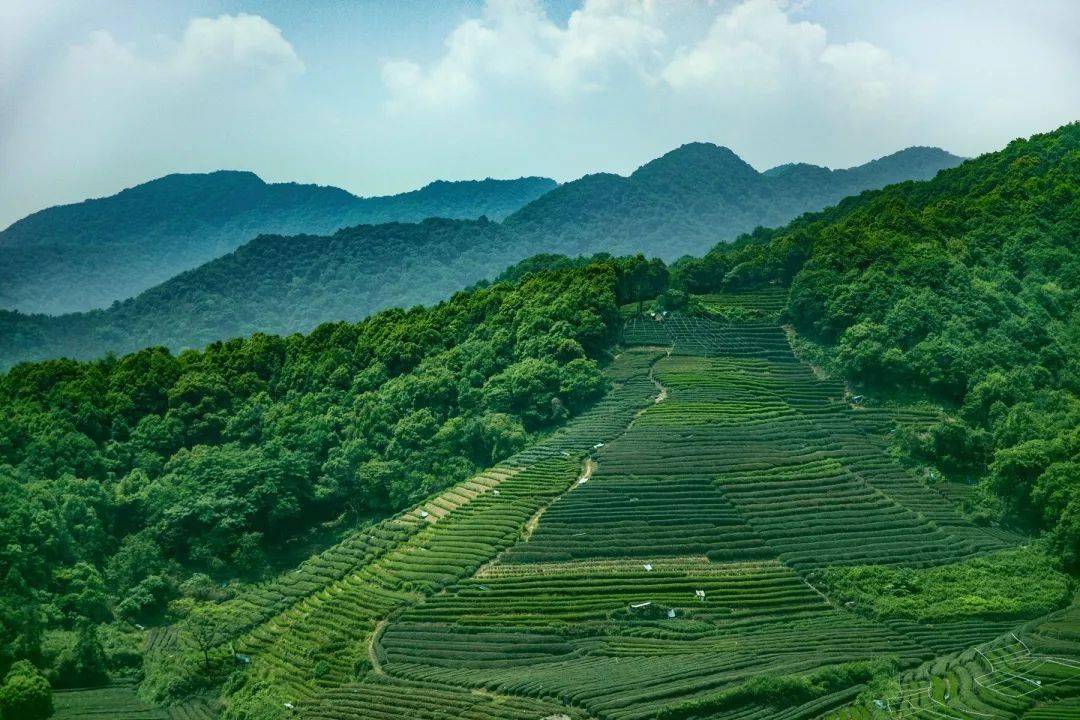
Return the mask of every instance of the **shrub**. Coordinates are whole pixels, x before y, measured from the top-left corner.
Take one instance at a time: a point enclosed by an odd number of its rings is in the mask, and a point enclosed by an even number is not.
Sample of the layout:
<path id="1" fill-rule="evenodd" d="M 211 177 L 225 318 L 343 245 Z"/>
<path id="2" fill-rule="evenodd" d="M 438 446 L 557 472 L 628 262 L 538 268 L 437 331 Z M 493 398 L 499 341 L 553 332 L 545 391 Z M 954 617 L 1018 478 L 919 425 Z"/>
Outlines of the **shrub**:
<path id="1" fill-rule="evenodd" d="M 24 659 L 13 664 L 0 687 L 0 716 L 5 720 L 37 720 L 49 717 L 53 713 L 52 693 L 49 683 L 38 669 Z"/>

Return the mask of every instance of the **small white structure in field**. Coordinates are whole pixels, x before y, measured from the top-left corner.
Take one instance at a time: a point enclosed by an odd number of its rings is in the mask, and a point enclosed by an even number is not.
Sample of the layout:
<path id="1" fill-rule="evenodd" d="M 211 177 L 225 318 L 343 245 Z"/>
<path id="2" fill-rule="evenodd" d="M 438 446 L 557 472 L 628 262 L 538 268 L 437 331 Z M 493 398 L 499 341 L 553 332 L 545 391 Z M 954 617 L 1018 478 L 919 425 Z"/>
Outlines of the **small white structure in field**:
<path id="1" fill-rule="evenodd" d="M 494 488 L 493 493 L 495 496 L 499 496 L 500 495 L 500 491 L 497 489 L 495 489 Z"/>
<path id="2" fill-rule="evenodd" d="M 647 572 L 651 572 L 653 568 L 652 564 L 648 563 L 647 563 L 643 565 L 643 567 Z"/>
<path id="3" fill-rule="evenodd" d="M 699 589 L 695 591 L 695 595 L 699 600 L 703 602 L 705 598 L 705 591 Z"/>
<path id="4" fill-rule="evenodd" d="M 675 618 L 676 616 L 676 610 L 672 608 L 668 610 L 667 615 L 668 618 Z"/>
<path id="5" fill-rule="evenodd" d="M 584 484 L 588 481 L 588 478 L 583 477 L 578 479 L 578 483 L 579 485 Z"/>
<path id="6" fill-rule="evenodd" d="M 285 702 L 284 705 L 285 709 L 292 710 L 296 709 L 295 708 L 294 704 L 289 702 Z"/>
<path id="7" fill-rule="evenodd" d="M 629 606 L 633 609 L 639 609 L 650 606 L 653 603 L 650 601 L 643 601 L 645 602 L 633 603 Z"/>
<path id="8" fill-rule="evenodd" d="M 429 517 L 429 513 L 425 510 L 421 510 L 420 513 L 420 517 L 423 518 L 427 518 Z"/>
<path id="9" fill-rule="evenodd" d="M 602 442 L 598 442 L 598 443 L 594 445 L 594 449 L 598 449 L 604 446 L 604 443 Z"/>

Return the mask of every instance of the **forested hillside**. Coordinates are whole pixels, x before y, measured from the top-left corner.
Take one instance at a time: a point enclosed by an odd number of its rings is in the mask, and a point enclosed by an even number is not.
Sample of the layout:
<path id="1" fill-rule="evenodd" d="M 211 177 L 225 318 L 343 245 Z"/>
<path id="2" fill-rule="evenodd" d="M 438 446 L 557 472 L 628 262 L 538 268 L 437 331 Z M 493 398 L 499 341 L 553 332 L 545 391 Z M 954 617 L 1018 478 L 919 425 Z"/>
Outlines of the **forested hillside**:
<path id="1" fill-rule="evenodd" d="M 554 181 L 544 178 L 452 182 L 438 181 L 418 190 L 391 196 L 362 198 L 337 188 L 292 183 L 268 184 L 251 172 L 224 171 L 205 174 L 170 175 L 123 191 L 110 197 L 45 209 L 17 222 L 0 233 L 0 308 L 54 314 L 105 307 L 118 300 L 124 300 L 179 273 L 227 253 L 260 234 L 330 234 L 343 227 L 386 222 L 415 222 L 431 217 L 500 219 L 554 187 Z"/>
<path id="2" fill-rule="evenodd" d="M 668 269 L 660 260 L 538 256 L 433 307 L 385 311 L 360 322 L 322 325 L 306 336 L 253 335 L 178 354 L 150 348 L 121 358 L 23 363 L 0 377 L 0 572 L 0 702 L 47 702 L 50 689 L 127 677 L 141 685 L 56 696 L 67 717 L 158 703 L 178 718 L 363 720 L 520 719 L 640 720 L 736 717 L 751 720 L 868 720 L 881 717 L 1073 718 L 1080 699 L 1080 611 L 1074 599 L 1080 549 L 1080 315 L 1080 124 L 1012 144 L 935 176 L 863 194 L 774 230 L 760 230 Z M 486 255 L 475 234 L 497 249 L 509 230 L 493 222 L 430 221 L 417 225 L 366 227 L 341 233 L 342 247 L 382 242 L 389 257 L 416 227 L 439 236 L 422 257 L 436 268 L 440 246 Z M 309 265 L 265 237 L 267 257 L 287 268 L 273 284 Z"/>
<path id="3" fill-rule="evenodd" d="M 92 358 L 109 350 L 122 353 L 153 345 L 164 345 L 173 349 L 200 348 L 211 341 L 259 332 L 284 333 L 309 330 L 328 319 L 354 321 L 389 306 L 407 307 L 435 302 L 494 273 L 517 258 L 511 241 L 500 225 L 487 220 L 467 221 L 433 219 L 414 224 L 396 223 L 345 229 L 331 236 L 261 236 L 233 252 L 105 310 L 56 317 L 0 312 L 0 366 L 27 358 L 64 357 Z"/>
<path id="4" fill-rule="evenodd" d="M 837 171 L 805 164 L 785 165 L 761 174 L 727 148 L 705 143 L 690 143 L 648 163 L 627 177 L 609 174 L 594 174 L 563 185 L 508 216 L 504 225 L 538 252 L 560 252 L 573 255 L 605 251 L 616 255 L 642 253 L 671 261 L 685 254 L 700 255 L 718 241 L 726 241 L 760 226 L 773 227 L 787 222 L 802 213 L 827 207 L 847 196 L 900 181 L 929 179 L 939 170 L 957 165 L 963 160 L 937 148 L 910 148 L 857 167 Z"/>
<path id="5" fill-rule="evenodd" d="M 54 687 L 91 684 L 110 673 L 135 672 L 142 663 L 133 622 L 161 622 L 174 598 L 215 598 L 219 581 L 262 578 L 296 544 L 395 512 L 514 453 L 581 412 L 605 392 L 608 381 L 597 368 L 618 331 L 618 304 L 659 291 L 667 277 L 662 265 L 627 259 L 531 276 L 518 286 L 503 284 L 458 295 L 429 309 L 390 310 L 358 323 L 325 324 L 308 336 L 253 336 L 174 356 L 159 348 L 90 363 L 59 361 L 23 365 L 0 378 L 0 573 L 5 578 L 0 599 L 0 678 L 14 661 L 26 658 L 45 670 Z"/>
<path id="6" fill-rule="evenodd" d="M 901 179 L 926 177 L 961 160 L 938 149 L 912 148 L 856 168 L 835 171 L 808 165 L 785 166 L 761 175 L 728 149 L 700 143 L 686 146 L 648 164 L 629 177 L 594 175 L 560 186 L 503 222 L 438 221 L 345 229 L 330 236 L 261 236 L 232 253 L 170 280 L 107 310 L 56 317 L 0 312 L 0 369 L 19 361 L 59 357 L 92 358 L 110 352 L 122 353 L 158 344 L 176 350 L 251 332 L 284 333 L 309 330 L 322 321 L 356 320 L 382 308 L 434 302 L 463 287 L 493 277 L 510 264 L 541 252 L 577 255 L 642 253 L 669 258 L 708 247 L 759 225 L 785 222 L 804 210 L 821 208 L 845 196 Z M 292 217 L 293 228 L 324 223 L 337 212 L 325 211 L 322 221 L 311 215 Z M 460 189 L 467 184 L 443 184 Z"/>
<path id="7" fill-rule="evenodd" d="M 678 268 L 678 284 L 694 292 L 753 287 L 776 283 L 791 288 L 784 315 L 799 335 L 806 353 L 854 382 L 901 395 L 926 396 L 945 404 L 951 414 L 927 430 L 902 437 L 904 450 L 912 461 L 926 463 L 956 479 L 986 478 L 984 486 L 993 513 L 1026 527 L 1047 530 L 1055 552 L 1074 568 L 1080 560 L 1080 228 L 1080 124 L 1071 124 L 1051 133 L 1032 137 L 939 174 L 930 182 L 901 184 L 845 201 L 823 213 L 809 215 L 779 230 L 759 232 L 732 245 L 718 245 L 704 259 L 687 261 Z"/>

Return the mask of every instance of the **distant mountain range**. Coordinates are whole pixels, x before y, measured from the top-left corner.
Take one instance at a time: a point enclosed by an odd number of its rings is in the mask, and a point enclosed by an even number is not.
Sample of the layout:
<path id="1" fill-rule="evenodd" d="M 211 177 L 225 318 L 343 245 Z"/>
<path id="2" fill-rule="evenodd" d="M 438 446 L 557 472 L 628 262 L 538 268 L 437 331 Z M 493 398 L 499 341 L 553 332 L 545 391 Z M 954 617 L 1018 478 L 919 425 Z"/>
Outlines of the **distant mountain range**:
<path id="1" fill-rule="evenodd" d="M 686 254 L 699 255 L 717 242 L 731 239 L 758 226 L 778 227 L 803 213 L 836 204 L 842 198 L 902 181 L 931 179 L 939 170 L 958 165 L 963 159 L 937 148 L 913 147 L 851 169 L 836 170 L 805 164 L 788 164 L 760 173 L 729 149 L 706 143 L 691 143 L 646 164 L 627 177 L 610 174 L 590 175 L 556 188 L 508 217 L 504 225 L 528 244 L 575 254 L 607 251 L 616 254 L 646 253 L 670 260 Z"/>
<path id="2" fill-rule="evenodd" d="M 184 271 L 230 252 L 261 234 L 330 234 L 343 227 L 399 221 L 416 222 L 431 217 L 501 219 L 557 185 L 552 179 L 531 177 L 514 180 L 437 181 L 415 191 L 392 196 L 361 198 L 338 188 L 290 183 L 268 184 L 251 172 L 223 171 L 204 174 L 174 174 L 133 187 L 109 197 L 49 208 L 28 216 L 0 232 L 0 308 L 54 314 L 99 308 L 133 296 Z"/>
<path id="3" fill-rule="evenodd" d="M 926 179 L 963 159 L 936 148 L 911 148 L 855 168 L 840 171 L 803 164 L 784 165 L 760 174 L 727 148 L 694 142 L 646 164 L 628 177 L 600 173 L 558 186 L 545 179 L 435 184 L 416 193 L 364 201 L 336 189 L 269 185 L 246 173 L 224 173 L 228 179 L 272 189 L 243 213 L 194 210 L 208 205 L 202 195 L 191 190 L 185 203 L 166 191 L 161 204 L 136 202 L 144 185 L 127 192 L 137 194 L 110 209 L 125 216 L 113 236 L 125 240 L 93 246 L 94 250 L 142 247 L 138 226 L 176 228 L 184 206 L 203 221 L 196 227 L 238 227 L 237 217 L 277 218 L 288 230 L 258 237 L 237 249 L 104 310 L 53 317 L 0 311 L 0 367 L 22 360 L 66 356 L 86 358 L 158 344 L 177 349 L 259 331 L 278 333 L 309 330 L 321 322 L 358 319 L 382 308 L 435 302 L 470 284 L 496 275 L 507 266 L 534 254 L 644 253 L 669 259 L 703 252 L 719 241 L 730 240 L 761 225 L 780 225 L 807 211 L 828 207 L 846 196 L 900 181 Z M 357 226 L 324 236 L 328 216 L 343 217 L 340 206 L 366 202 L 369 215 L 405 214 L 440 200 L 442 208 L 494 218 L 532 193 L 538 196 L 502 221 L 444 219 Z M 50 226 L 43 214 L 82 206 L 46 210 L 14 225 L 0 237 L 0 248 L 34 248 L 30 220 L 55 237 L 99 237 L 110 224 L 101 218 L 96 235 L 74 220 Z M 295 192 L 310 199 L 292 202 L 290 211 L 276 211 L 269 194 Z M 186 187 L 213 176 L 172 176 L 163 180 Z M 198 242 L 203 249 L 225 241 L 206 232 Z M 315 234 L 285 236 L 307 222 Z M 94 203 L 119 202 L 125 193 Z"/>
<path id="4" fill-rule="evenodd" d="M 105 310 L 56 316 L 28 315 L 0 311 L 0 366 L 31 356 L 44 357 L 66 356 L 93 357 L 109 350 L 124 352 L 151 345 L 166 345 L 174 349 L 200 347 L 215 340 L 261 332 L 284 333 L 311 328 L 330 319 L 360 319 L 380 308 L 433 303 L 507 266 L 515 256 L 509 235 L 500 224 L 487 220 L 435 219 L 420 222 L 356 226 L 327 237 L 263 235 L 234 251 Z"/>

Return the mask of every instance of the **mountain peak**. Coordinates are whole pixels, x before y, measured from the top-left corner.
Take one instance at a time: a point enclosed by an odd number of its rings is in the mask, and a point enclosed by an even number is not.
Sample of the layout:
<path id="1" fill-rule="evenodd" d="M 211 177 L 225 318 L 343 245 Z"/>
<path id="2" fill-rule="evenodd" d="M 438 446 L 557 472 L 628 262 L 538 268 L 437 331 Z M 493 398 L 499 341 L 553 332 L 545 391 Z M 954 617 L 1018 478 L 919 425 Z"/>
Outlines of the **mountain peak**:
<path id="1" fill-rule="evenodd" d="M 153 193 L 193 192 L 207 191 L 214 192 L 244 190 L 264 187 L 267 183 L 253 172 L 242 170 L 218 170 L 204 173 L 173 173 L 121 190 L 115 197 Z"/>
<path id="2" fill-rule="evenodd" d="M 698 172 L 706 172 L 717 177 L 736 178 L 746 178 L 757 177 L 759 173 L 729 148 L 706 142 L 691 142 L 680 146 L 641 167 L 631 175 L 631 179 L 642 179 L 661 174 L 666 175 L 673 172 L 694 174 Z"/>
<path id="3" fill-rule="evenodd" d="M 926 180 L 932 178 L 940 170 L 957 166 L 966 159 L 955 155 L 937 147 L 912 146 L 852 168 L 838 172 L 845 173 L 854 178 L 869 175 L 877 176 L 883 179 L 885 184 L 907 180 Z"/>

